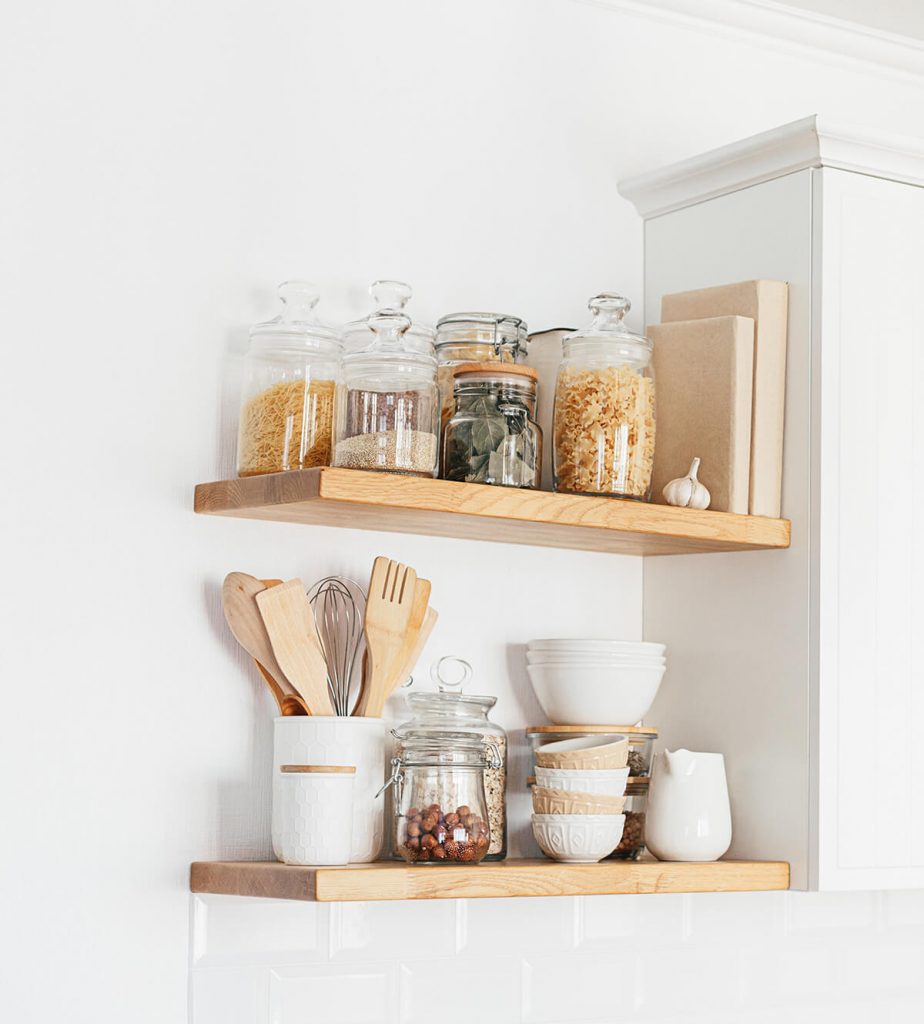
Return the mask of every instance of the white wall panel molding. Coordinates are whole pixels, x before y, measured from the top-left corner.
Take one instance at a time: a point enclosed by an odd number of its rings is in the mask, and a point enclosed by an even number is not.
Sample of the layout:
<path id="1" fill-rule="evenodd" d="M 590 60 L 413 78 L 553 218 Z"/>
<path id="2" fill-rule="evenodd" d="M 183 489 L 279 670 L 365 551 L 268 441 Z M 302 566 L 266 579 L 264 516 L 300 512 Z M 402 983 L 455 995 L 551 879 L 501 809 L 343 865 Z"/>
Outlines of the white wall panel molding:
<path id="1" fill-rule="evenodd" d="M 578 0 L 589 4 L 708 32 L 714 36 L 761 44 L 793 55 L 821 59 L 839 66 L 905 81 L 924 80 L 924 42 L 850 21 L 809 11 L 768 0 Z"/>
<path id="2" fill-rule="evenodd" d="M 631 201 L 643 217 L 650 218 L 791 173 L 810 168 L 831 167 L 920 186 L 924 185 L 924 140 L 869 130 L 813 115 L 667 166 L 651 173 L 626 178 L 619 182 L 619 193 Z"/>

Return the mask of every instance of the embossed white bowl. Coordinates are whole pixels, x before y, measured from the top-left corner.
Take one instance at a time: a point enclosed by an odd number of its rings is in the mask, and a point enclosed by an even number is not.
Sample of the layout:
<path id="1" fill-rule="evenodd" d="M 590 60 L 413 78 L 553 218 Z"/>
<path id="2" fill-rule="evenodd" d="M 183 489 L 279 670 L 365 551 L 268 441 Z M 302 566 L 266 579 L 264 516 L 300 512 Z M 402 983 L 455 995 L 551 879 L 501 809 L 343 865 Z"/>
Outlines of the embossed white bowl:
<path id="1" fill-rule="evenodd" d="M 595 863 L 612 853 L 621 840 L 626 815 L 532 814 L 533 833 L 544 854 L 553 860 L 566 863 Z"/>
<path id="2" fill-rule="evenodd" d="M 622 796 L 625 792 L 629 775 L 629 767 L 610 770 L 576 770 L 552 768 L 544 768 L 537 766 L 534 770 L 537 787 L 617 797 Z"/>

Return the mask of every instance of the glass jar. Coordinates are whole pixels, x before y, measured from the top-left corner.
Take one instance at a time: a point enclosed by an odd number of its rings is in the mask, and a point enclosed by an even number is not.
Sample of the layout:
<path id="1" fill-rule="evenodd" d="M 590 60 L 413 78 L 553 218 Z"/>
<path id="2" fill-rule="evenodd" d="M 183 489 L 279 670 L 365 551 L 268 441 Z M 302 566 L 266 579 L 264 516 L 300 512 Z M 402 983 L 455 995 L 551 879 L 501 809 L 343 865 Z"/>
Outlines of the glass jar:
<path id="1" fill-rule="evenodd" d="M 330 465 L 335 392 L 340 373 L 342 342 L 337 330 L 321 323 L 314 312 L 320 294 L 314 285 L 301 281 L 287 281 L 277 288 L 283 309 L 275 319 L 255 325 L 250 332 L 250 347 L 244 362 L 238 444 L 238 475 L 242 477 Z"/>
<path id="2" fill-rule="evenodd" d="M 628 763 L 630 780 L 643 778 L 647 783 L 650 770 L 652 751 L 654 740 L 658 738 L 658 730 L 652 727 L 638 726 L 622 726 L 603 725 L 599 726 L 540 726 L 527 728 L 526 733 L 533 752 L 542 744 L 600 734 L 618 733 L 626 735 L 628 740 Z"/>
<path id="3" fill-rule="evenodd" d="M 403 282 L 392 280 L 377 280 L 370 285 L 368 291 L 376 306 L 376 314 L 390 311 L 406 313 L 405 307 L 412 295 L 411 286 Z M 368 346 L 375 339 L 375 333 L 369 326 L 368 317 L 348 323 L 344 331 L 344 348 L 347 353 L 353 352 Z M 405 342 L 410 348 L 434 356 L 433 345 L 436 333 L 434 329 L 412 320 L 411 324 L 404 336 Z"/>
<path id="4" fill-rule="evenodd" d="M 537 373 L 532 367 L 497 363 L 465 363 L 454 367 L 454 390 L 455 412 L 444 428 L 441 473 L 443 479 L 518 487 L 539 487 L 542 459 L 542 433 L 536 421 Z"/>
<path id="5" fill-rule="evenodd" d="M 649 787 L 648 782 L 634 781 L 630 779 L 626 792 L 626 801 L 624 809 L 625 819 L 623 833 L 620 842 L 608 859 L 639 860 L 645 849 L 645 833 L 646 811 Z"/>
<path id="6" fill-rule="evenodd" d="M 393 772 L 387 786 L 394 786 L 393 838 L 394 847 L 402 858 L 409 863 L 477 863 L 487 856 L 491 840 L 489 817 L 485 793 L 485 770 L 500 764 L 500 754 L 497 748 L 473 733 L 445 731 L 436 734 L 428 730 L 412 730 L 405 735 L 403 749 L 392 761 Z"/>
<path id="7" fill-rule="evenodd" d="M 486 747 L 498 752 L 498 763 L 487 766 L 484 776 L 491 839 L 487 854 L 487 860 L 503 860 L 507 853 L 506 793 L 507 773 L 507 737 L 504 729 L 488 718 L 498 698 L 461 693 L 461 689 L 472 676 L 471 666 L 462 659 L 447 655 L 436 662 L 430 673 L 438 688 L 438 692 L 418 692 L 408 694 L 407 703 L 413 717 L 394 731 L 397 756 L 404 756 L 408 736 L 424 734 L 436 737 L 462 733 L 473 736 Z M 460 677 L 453 682 L 448 675 L 454 666 L 460 670 Z"/>
<path id="8" fill-rule="evenodd" d="M 603 292 L 588 302 L 594 318 L 590 326 L 563 338 L 563 360 L 559 368 L 555 394 L 553 465 L 555 489 L 559 491 L 649 500 L 655 441 L 655 385 L 651 364 L 652 344 L 647 338 L 629 331 L 622 320 L 630 307 L 629 299 Z"/>
<path id="9" fill-rule="evenodd" d="M 400 473 L 419 476 L 435 476 L 438 462 L 439 396 L 436 381 L 436 359 L 432 352 L 417 351 L 405 338 L 410 325 L 409 317 L 400 312 L 385 310 L 370 315 L 366 321 L 374 336 L 370 345 L 343 357 L 343 383 L 337 390 L 333 464 L 339 467 Z"/>
<path id="10" fill-rule="evenodd" d="M 438 376 L 441 400 L 442 424 L 444 428 L 455 410 L 453 370 L 456 365 L 469 362 L 514 363 L 527 352 L 527 325 L 522 319 L 509 315 L 493 313 L 462 313 L 447 314 L 438 321 L 436 331 L 436 352 L 439 365 Z"/>

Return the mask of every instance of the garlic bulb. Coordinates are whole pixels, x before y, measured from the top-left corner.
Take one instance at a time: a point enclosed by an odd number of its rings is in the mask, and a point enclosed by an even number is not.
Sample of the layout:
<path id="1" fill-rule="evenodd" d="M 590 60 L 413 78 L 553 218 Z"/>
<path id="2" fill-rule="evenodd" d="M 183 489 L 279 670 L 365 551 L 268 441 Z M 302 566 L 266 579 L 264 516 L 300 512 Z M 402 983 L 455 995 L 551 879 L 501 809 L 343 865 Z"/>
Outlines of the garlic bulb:
<path id="1" fill-rule="evenodd" d="M 708 508 L 711 500 L 710 492 L 697 478 L 700 462 L 700 457 L 694 458 L 687 476 L 672 480 L 663 489 L 663 497 L 668 504 L 675 506 L 702 510 Z"/>

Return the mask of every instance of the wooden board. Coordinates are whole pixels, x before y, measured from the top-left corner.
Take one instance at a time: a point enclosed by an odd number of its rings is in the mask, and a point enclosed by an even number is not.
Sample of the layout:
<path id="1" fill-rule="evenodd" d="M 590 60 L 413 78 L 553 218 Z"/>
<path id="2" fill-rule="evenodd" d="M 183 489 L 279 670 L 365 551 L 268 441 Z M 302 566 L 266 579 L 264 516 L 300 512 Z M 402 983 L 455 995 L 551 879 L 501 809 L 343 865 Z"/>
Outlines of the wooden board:
<path id="1" fill-rule="evenodd" d="M 191 892 L 319 901 L 378 901 L 416 899 L 477 898 L 695 892 L 720 892 L 782 890 L 789 887 L 789 866 L 781 862 L 723 861 L 708 863 L 667 863 L 648 859 L 636 862 L 610 861 L 587 865 L 558 864 L 547 860 L 513 860 L 469 866 L 417 865 L 389 862 L 332 867 L 300 867 L 271 862 L 196 862 L 191 867 Z"/>
<path id="2" fill-rule="evenodd" d="M 639 555 L 681 554 L 789 547 L 790 523 L 785 520 L 677 508 L 609 498 L 569 495 L 334 468 L 321 468 L 199 484 L 195 491 L 195 510 L 200 513 L 287 522 L 293 522 Z"/>

